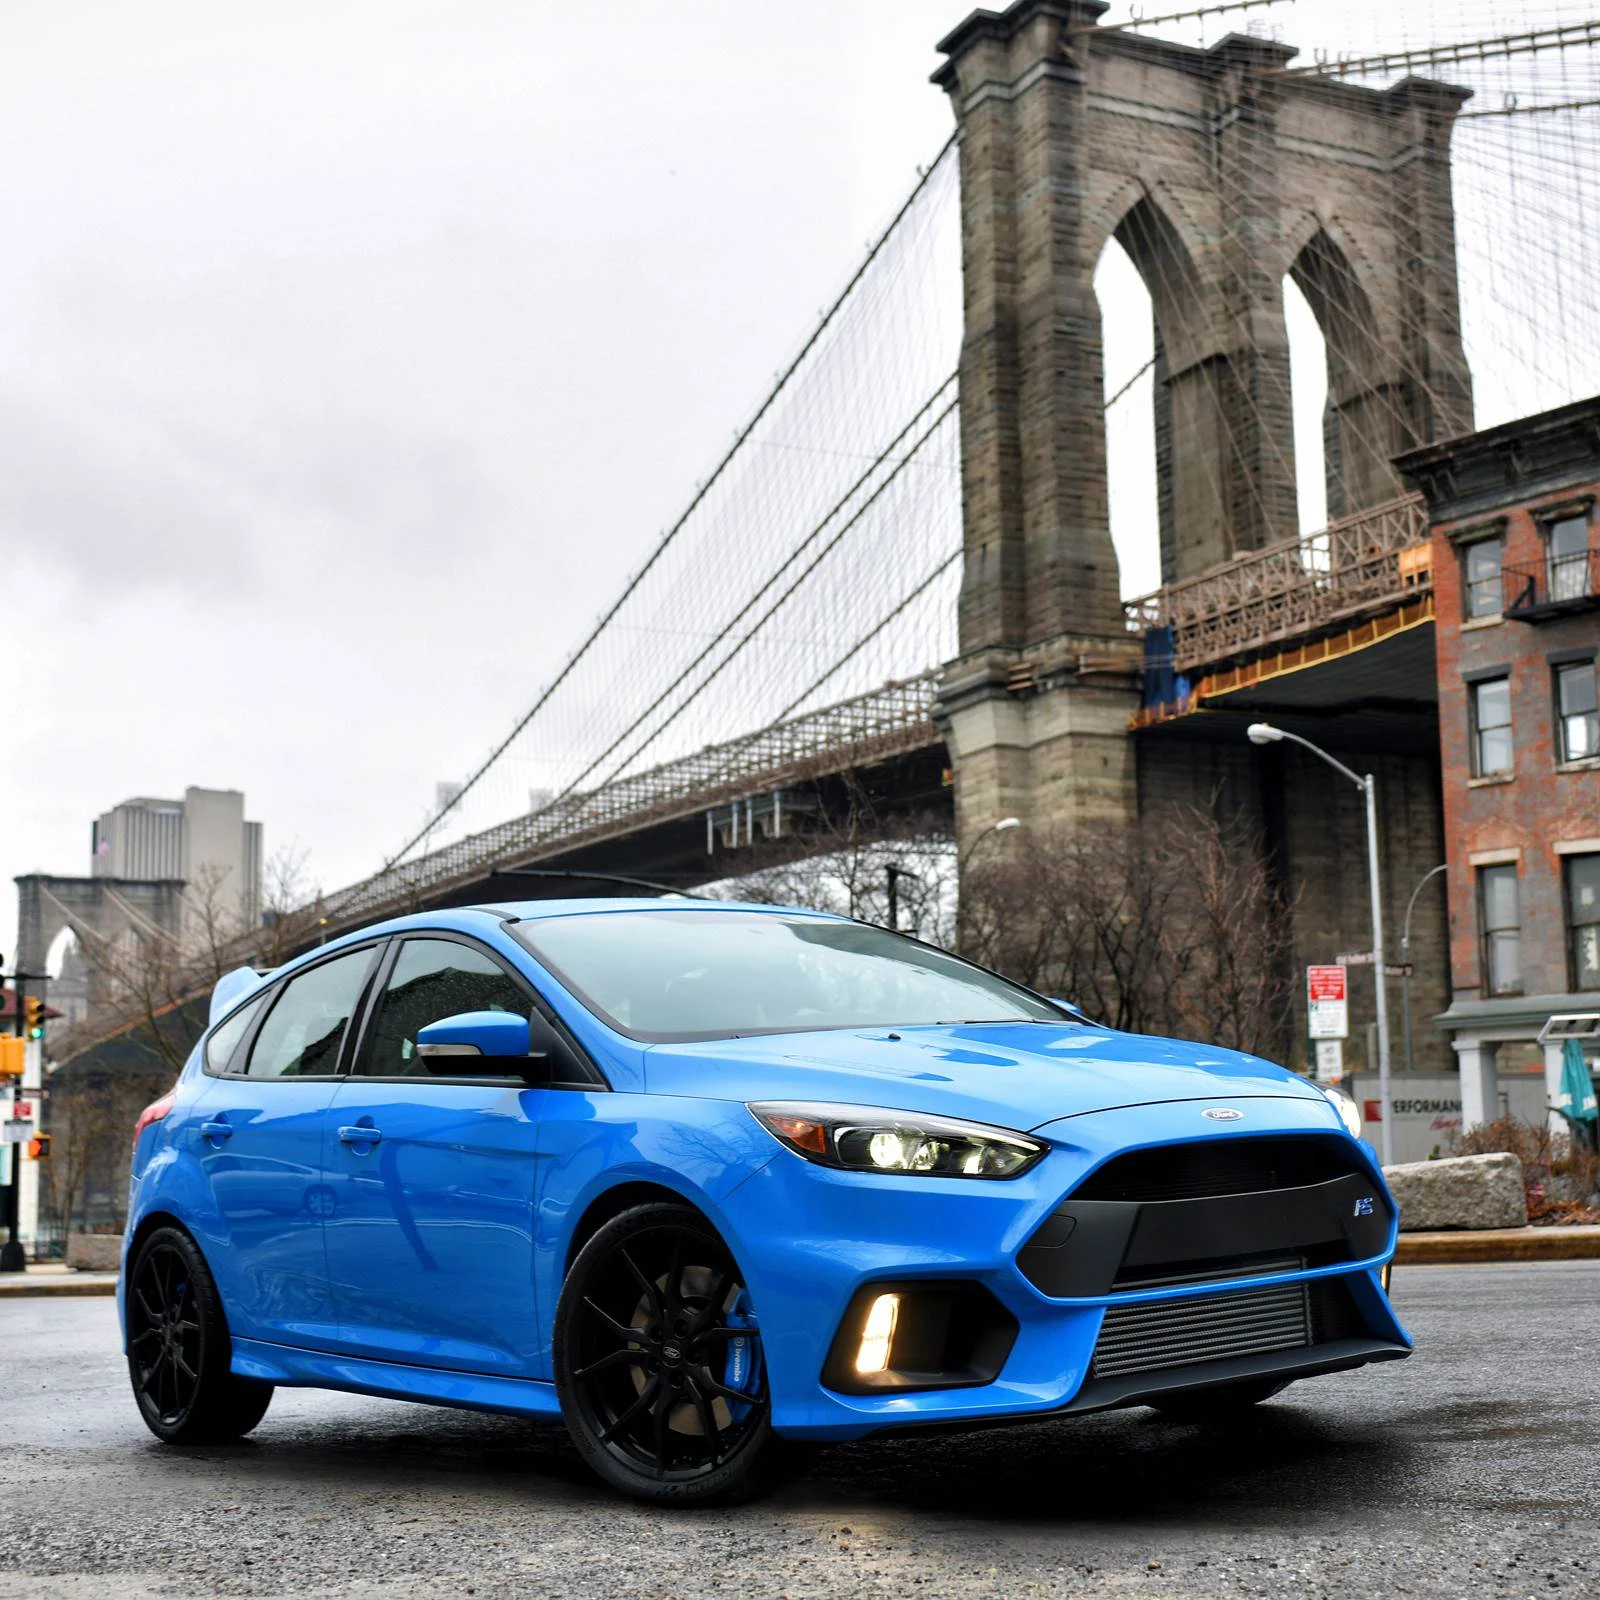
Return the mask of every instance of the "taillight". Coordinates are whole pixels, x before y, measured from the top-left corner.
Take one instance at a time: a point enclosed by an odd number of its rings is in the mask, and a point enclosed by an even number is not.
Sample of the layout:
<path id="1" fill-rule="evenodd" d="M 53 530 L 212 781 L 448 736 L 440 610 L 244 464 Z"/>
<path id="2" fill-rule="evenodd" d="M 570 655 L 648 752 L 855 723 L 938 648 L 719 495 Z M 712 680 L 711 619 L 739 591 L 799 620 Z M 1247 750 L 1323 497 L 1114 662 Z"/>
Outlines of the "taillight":
<path id="1" fill-rule="evenodd" d="M 175 1091 L 170 1091 L 165 1095 L 147 1106 L 139 1115 L 133 1133 L 133 1150 L 137 1152 L 140 1136 L 145 1128 L 166 1118 L 173 1109 L 175 1102 Z"/>

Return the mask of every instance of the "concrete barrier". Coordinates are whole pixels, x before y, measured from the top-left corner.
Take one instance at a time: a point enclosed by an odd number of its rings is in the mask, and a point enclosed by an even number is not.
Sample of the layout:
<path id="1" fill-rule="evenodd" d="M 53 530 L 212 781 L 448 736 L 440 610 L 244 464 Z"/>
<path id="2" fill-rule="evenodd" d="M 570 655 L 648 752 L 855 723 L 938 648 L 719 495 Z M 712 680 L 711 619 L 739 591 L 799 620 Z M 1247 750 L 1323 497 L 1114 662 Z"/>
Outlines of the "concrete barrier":
<path id="1" fill-rule="evenodd" d="M 1521 1166 L 1517 1157 L 1506 1152 L 1400 1165 L 1385 1168 L 1385 1177 L 1399 1206 L 1401 1232 L 1519 1228 L 1527 1225 L 1528 1219 Z"/>
<path id="2" fill-rule="evenodd" d="M 66 1265 L 72 1269 L 99 1272 L 115 1272 L 119 1269 L 122 1238 L 120 1234 L 73 1233 L 68 1236 L 66 1251 Z"/>

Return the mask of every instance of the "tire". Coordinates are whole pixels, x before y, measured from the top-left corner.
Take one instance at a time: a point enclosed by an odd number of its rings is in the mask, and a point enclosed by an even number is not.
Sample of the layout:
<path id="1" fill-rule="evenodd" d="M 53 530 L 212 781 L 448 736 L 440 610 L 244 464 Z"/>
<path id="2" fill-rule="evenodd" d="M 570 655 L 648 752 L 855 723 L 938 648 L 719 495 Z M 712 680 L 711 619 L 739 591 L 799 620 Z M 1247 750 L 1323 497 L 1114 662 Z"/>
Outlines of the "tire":
<path id="1" fill-rule="evenodd" d="M 255 1427 L 265 1414 L 274 1392 L 271 1384 L 236 1376 L 230 1371 L 231 1343 L 220 1296 L 205 1260 L 189 1235 L 174 1226 L 155 1229 L 142 1241 L 129 1270 L 126 1297 L 129 1376 L 141 1415 L 155 1437 L 174 1445 L 218 1444 L 237 1440 Z"/>
<path id="2" fill-rule="evenodd" d="M 743 1277 L 727 1246 L 703 1216 L 686 1205 L 653 1202 L 631 1209 L 604 1225 L 582 1248 L 568 1275 L 557 1310 L 553 1344 L 555 1378 L 564 1421 L 581 1457 L 604 1482 L 621 1493 L 653 1503 L 689 1506 L 732 1503 L 756 1498 L 799 1467 L 806 1453 L 772 1432 L 770 1397 L 760 1335 Z"/>
<path id="3" fill-rule="evenodd" d="M 1288 1386 L 1287 1382 L 1268 1381 L 1237 1383 L 1151 1401 L 1149 1405 L 1169 1421 L 1200 1424 L 1221 1423 L 1236 1420 L 1253 1407 L 1275 1396 Z"/>

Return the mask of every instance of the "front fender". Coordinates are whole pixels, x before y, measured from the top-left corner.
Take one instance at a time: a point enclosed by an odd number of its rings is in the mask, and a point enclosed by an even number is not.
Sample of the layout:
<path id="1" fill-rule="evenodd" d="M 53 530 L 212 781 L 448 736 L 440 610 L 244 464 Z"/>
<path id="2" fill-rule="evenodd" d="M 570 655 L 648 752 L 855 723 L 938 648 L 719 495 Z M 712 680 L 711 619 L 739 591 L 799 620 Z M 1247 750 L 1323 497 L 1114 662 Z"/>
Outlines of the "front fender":
<path id="1" fill-rule="evenodd" d="M 632 1183 L 647 1183 L 670 1190 L 707 1215 L 748 1274 L 756 1269 L 725 1205 L 730 1195 L 777 1156 L 780 1147 L 739 1102 L 621 1093 L 595 1093 L 548 1090 L 537 1119 L 539 1171 L 535 1221 L 535 1275 L 543 1342 L 539 1357 L 541 1376 L 552 1376 L 551 1339 L 555 1314 L 576 1228 L 592 1205 L 610 1191 Z"/>

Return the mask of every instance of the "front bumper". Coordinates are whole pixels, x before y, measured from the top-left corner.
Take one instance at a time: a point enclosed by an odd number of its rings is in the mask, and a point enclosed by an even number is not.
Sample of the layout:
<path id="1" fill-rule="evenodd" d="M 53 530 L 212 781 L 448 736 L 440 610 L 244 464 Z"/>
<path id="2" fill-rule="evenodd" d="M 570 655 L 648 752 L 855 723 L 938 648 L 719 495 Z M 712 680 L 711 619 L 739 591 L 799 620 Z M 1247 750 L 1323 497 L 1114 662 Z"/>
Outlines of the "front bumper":
<path id="1" fill-rule="evenodd" d="M 1132 1404 L 1185 1389 L 1268 1377 L 1278 1381 L 1405 1356 L 1412 1347 L 1379 1286 L 1380 1271 L 1393 1253 L 1397 1220 L 1371 1153 L 1337 1130 L 1333 1112 L 1304 1098 L 1264 1098 L 1234 1102 L 1248 1109 L 1242 1122 L 1220 1130 L 1200 1120 L 1196 1101 L 1087 1114 L 1048 1126 L 1052 1151 L 1035 1169 L 1012 1181 L 883 1177 L 823 1169 L 785 1150 L 726 1199 L 725 1227 L 749 1277 L 760 1318 L 778 1431 L 792 1437 L 851 1439 L 889 1428 L 969 1426 Z M 1071 1194 L 1111 1156 L 1171 1144 L 1222 1146 L 1271 1135 L 1343 1140 L 1357 1180 L 1328 1190 L 1340 1205 L 1372 1198 L 1376 1211 L 1351 1229 L 1320 1223 L 1308 1248 L 1291 1257 L 1296 1229 L 1273 1219 L 1303 1211 L 1303 1202 L 1244 1204 L 1237 1197 L 1202 1208 L 1209 1231 L 1200 1271 L 1152 1272 L 1150 1260 L 1116 1272 L 1108 1239 L 1122 1239 L 1122 1255 L 1137 1257 L 1136 1241 L 1182 1238 L 1178 1211 L 1151 1206 L 1148 1226 L 1107 1206 L 1075 1246 L 1072 1228 L 1058 1246 L 1071 1270 L 1042 1273 L 1033 1243 L 1051 1239 L 1064 1209 L 1084 1210 Z M 946 1387 L 846 1393 L 823 1378 L 842 1322 L 867 1287 L 946 1283 L 981 1285 L 1017 1329 L 993 1380 Z"/>

